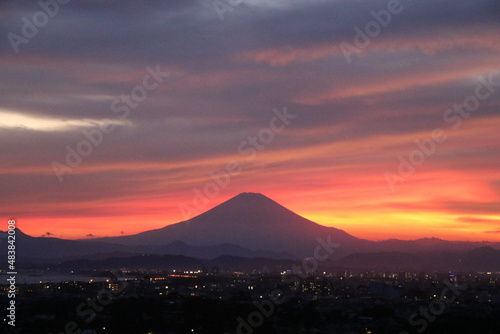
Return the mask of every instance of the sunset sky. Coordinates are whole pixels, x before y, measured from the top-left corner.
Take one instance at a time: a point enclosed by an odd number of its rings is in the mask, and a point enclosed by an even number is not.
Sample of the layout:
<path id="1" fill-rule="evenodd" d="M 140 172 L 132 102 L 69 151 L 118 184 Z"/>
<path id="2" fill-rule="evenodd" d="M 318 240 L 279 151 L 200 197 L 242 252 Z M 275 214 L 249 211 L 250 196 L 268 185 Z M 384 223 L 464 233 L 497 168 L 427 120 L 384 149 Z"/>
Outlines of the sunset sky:
<path id="1" fill-rule="evenodd" d="M 19 228 L 29 235 L 80 238 L 131 234 L 186 220 L 242 192 L 260 192 L 300 215 L 324 225 L 340 228 L 357 237 L 373 240 L 436 237 L 449 240 L 500 241 L 500 2 L 496 0 L 391 0 L 387 1 L 311 0 L 173 1 L 64 0 L 43 9 L 36 1 L 9 1 L 0 4 L 0 204 L 1 230 L 7 230 L 7 219 L 16 219 Z"/>

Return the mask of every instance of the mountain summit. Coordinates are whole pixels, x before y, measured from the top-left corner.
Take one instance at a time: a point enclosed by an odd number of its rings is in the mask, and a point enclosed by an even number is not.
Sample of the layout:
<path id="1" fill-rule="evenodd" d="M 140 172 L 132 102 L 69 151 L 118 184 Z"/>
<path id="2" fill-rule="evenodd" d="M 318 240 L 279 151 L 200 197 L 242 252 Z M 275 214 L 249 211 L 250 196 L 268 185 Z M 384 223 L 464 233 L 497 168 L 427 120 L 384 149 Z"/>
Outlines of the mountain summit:
<path id="1" fill-rule="evenodd" d="M 375 266 L 405 270 L 411 267 L 421 270 L 423 265 L 434 270 L 442 268 L 484 271 L 496 271 L 499 265 L 499 252 L 478 242 L 457 242 L 435 239 L 423 239 L 411 241 L 397 240 L 388 240 L 380 242 L 373 242 L 356 238 L 342 230 L 317 224 L 296 214 L 264 195 L 253 193 L 242 193 L 190 220 L 129 236 L 83 240 L 67 240 L 48 237 L 31 237 L 18 230 L 16 240 L 20 245 L 18 254 L 20 260 L 38 261 L 37 258 L 59 260 L 63 257 L 84 257 L 123 256 L 129 254 L 179 254 L 203 258 L 214 258 L 221 255 L 227 255 L 247 257 L 295 258 L 315 257 L 315 250 L 321 244 L 340 244 L 330 256 L 328 260 L 337 260 L 347 255 L 353 255 L 336 264 L 343 268 L 367 268 Z M 7 248 L 0 252 L 6 266 Z M 500 243 L 488 243 L 492 247 L 500 250 Z M 0 237 L 6 237 L 7 232 L 0 231 Z M 373 253 L 371 254 L 352 254 L 354 253 Z"/>
<path id="2" fill-rule="evenodd" d="M 176 241 L 181 241 L 193 246 L 207 246 L 221 244 L 233 244 L 253 250 L 266 250 L 276 252 L 284 252 L 300 256 L 312 256 L 318 238 L 326 239 L 330 238 L 332 242 L 339 243 L 351 251 L 365 249 L 370 242 L 358 239 L 341 230 L 331 227 L 322 226 L 298 215 L 269 198 L 259 193 L 242 193 L 221 204 L 189 220 L 154 230 L 143 232 L 136 235 L 101 239 L 105 241 L 129 245 L 163 245 Z"/>

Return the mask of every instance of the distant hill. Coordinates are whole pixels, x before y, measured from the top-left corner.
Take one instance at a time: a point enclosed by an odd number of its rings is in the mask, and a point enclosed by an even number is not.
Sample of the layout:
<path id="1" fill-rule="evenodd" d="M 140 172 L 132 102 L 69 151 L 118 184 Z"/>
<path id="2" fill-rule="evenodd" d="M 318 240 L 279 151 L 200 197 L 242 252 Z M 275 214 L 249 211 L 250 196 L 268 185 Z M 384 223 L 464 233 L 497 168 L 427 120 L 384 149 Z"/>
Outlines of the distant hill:
<path id="1" fill-rule="evenodd" d="M 32 259 L 35 258 L 45 259 L 89 255 L 96 253 L 125 252 L 141 252 L 141 247 L 133 247 L 96 241 L 67 240 L 63 239 L 47 237 L 33 237 L 23 233 L 20 229 L 16 229 L 15 237 L 16 255 L 17 259 L 28 258 Z M 5 243 L 7 239 L 2 238 L 1 251 L 5 251 L 7 247 Z M 6 235 L 6 232 L 0 232 L 1 234 Z"/>
<path id="2" fill-rule="evenodd" d="M 406 240 L 390 239 L 382 241 L 376 243 L 376 251 L 400 251 L 412 253 L 417 253 L 433 251 L 461 252 L 487 246 L 497 249 L 500 249 L 500 243 L 484 242 L 454 241 L 449 241 L 436 238 L 421 238 L 423 239 L 411 240 Z"/>
<path id="3" fill-rule="evenodd" d="M 142 245 L 146 244 L 163 245 L 176 241 L 181 241 L 190 245 L 199 246 L 206 246 L 222 244 L 232 244 L 255 251 L 263 250 L 281 253 L 289 253 L 298 257 L 311 256 L 318 243 L 317 238 L 325 239 L 330 238 L 332 242 L 342 245 L 333 256 L 339 256 L 349 252 L 370 250 L 374 247 L 373 242 L 357 238 L 339 229 L 320 225 L 298 215 L 265 196 L 257 193 L 243 193 L 188 221 L 178 223 L 161 228 L 129 236 L 95 239 L 102 242 L 108 242 L 126 245 Z"/>
<path id="4" fill-rule="evenodd" d="M 452 252 L 439 251 L 416 253 L 392 252 L 366 253 L 351 254 L 337 261 L 331 261 L 327 264 L 334 267 L 356 270 L 371 270 L 414 271 L 430 271 L 445 272 L 449 271 L 458 272 L 491 272 L 500 271 L 500 250 L 496 250 L 490 247 L 481 247 L 472 250 L 458 253 Z"/>
<path id="5" fill-rule="evenodd" d="M 175 241 L 167 245 L 152 248 L 155 253 L 166 254 L 183 255 L 203 259 L 213 259 L 223 255 L 231 255 L 240 257 L 253 258 L 257 257 L 275 259 L 290 259 L 294 258 L 290 253 L 281 252 L 281 253 L 263 250 L 259 250 L 253 251 L 242 247 L 227 243 L 208 246 L 195 246 L 189 245 L 181 241 Z"/>
<path id="6" fill-rule="evenodd" d="M 112 257 L 127 257 L 144 254 L 154 254 L 161 255 L 165 254 L 182 255 L 203 259 L 213 259 L 219 256 L 231 254 L 231 255 L 251 258 L 256 257 L 263 257 L 279 259 L 294 258 L 289 254 L 262 250 L 258 251 L 252 251 L 248 249 L 234 245 L 228 244 L 223 244 L 208 246 L 192 246 L 180 241 L 175 241 L 165 245 L 126 245 L 90 240 L 70 240 L 48 237 L 32 237 L 24 233 L 20 230 L 16 228 L 16 253 L 17 261 L 25 261 L 32 262 L 36 260 L 47 262 L 56 262 L 81 259 L 104 259 Z M 6 253 L 7 247 L 2 247 L 0 242 L 0 254 L 5 254 L 0 261 L 3 264 L 7 258 Z M 0 235 L 7 233 L 0 231 Z"/>
<path id="7" fill-rule="evenodd" d="M 190 220 L 129 236 L 102 238 L 87 240 L 70 240 L 42 237 L 31 237 L 18 230 L 16 232 L 16 253 L 18 261 L 35 262 L 65 262 L 73 260 L 105 260 L 109 258 L 127 258 L 146 255 L 180 255 L 205 261 L 225 259 L 226 264 L 237 259 L 253 259 L 296 260 L 315 256 L 315 250 L 322 244 L 338 245 L 321 266 L 329 265 L 336 268 L 350 268 L 437 269 L 453 268 L 460 269 L 500 271 L 499 261 L 500 243 L 450 241 L 433 238 L 427 238 L 409 241 L 393 239 L 377 242 L 357 238 L 339 229 L 320 225 L 298 215 L 265 196 L 257 193 L 242 193 Z M 6 266 L 6 247 L 0 247 L 1 265 Z M 259 261 L 245 260 L 244 265 L 254 265 Z M 5 236 L 7 232 L 0 232 L 0 237 Z"/>
<path id="8" fill-rule="evenodd" d="M 328 260 L 319 264 L 318 271 L 338 272 L 339 270 L 362 271 L 401 272 L 401 271 L 446 272 L 450 271 L 454 273 L 465 272 L 495 272 L 500 271 L 500 252 L 490 247 L 484 247 L 461 253 L 439 252 L 433 252 L 414 254 L 399 252 L 362 253 L 351 254 L 337 260 Z M 48 267 L 57 270 L 109 270 L 125 268 L 135 270 L 200 270 L 204 268 L 217 268 L 222 271 L 237 271 L 263 273 L 278 273 L 295 268 L 302 268 L 302 260 L 275 259 L 256 257 L 252 258 L 228 255 L 224 255 L 209 260 L 198 259 L 181 255 L 138 255 L 129 256 L 121 255 L 102 259 L 88 258 L 69 260 L 48 264 L 41 262 L 30 262 L 26 268 L 33 268 L 44 269 Z"/>

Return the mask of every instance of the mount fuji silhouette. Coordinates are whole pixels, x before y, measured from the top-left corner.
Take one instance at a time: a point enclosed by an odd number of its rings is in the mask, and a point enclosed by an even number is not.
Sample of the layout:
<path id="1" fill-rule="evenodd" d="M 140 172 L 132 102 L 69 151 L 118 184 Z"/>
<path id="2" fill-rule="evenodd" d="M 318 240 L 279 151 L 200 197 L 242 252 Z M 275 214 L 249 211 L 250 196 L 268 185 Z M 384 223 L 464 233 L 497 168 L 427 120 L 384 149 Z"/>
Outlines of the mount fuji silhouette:
<path id="1" fill-rule="evenodd" d="M 372 246 L 373 242 L 357 238 L 339 229 L 320 225 L 298 215 L 265 196 L 259 193 L 242 193 L 221 204 L 189 220 L 161 228 L 140 233 L 135 235 L 95 239 L 94 241 L 110 242 L 125 245 L 164 245 L 179 241 L 194 246 L 208 246 L 222 244 L 230 244 L 256 251 L 261 250 L 291 254 L 295 256 L 313 256 L 313 252 L 318 243 L 318 238 L 340 244 L 339 255 L 352 252 L 368 250 Z"/>
<path id="2" fill-rule="evenodd" d="M 320 225 L 298 215 L 265 196 L 257 193 L 243 193 L 189 220 L 133 235 L 85 240 L 68 240 L 49 237 L 33 237 L 16 230 L 16 241 L 19 246 L 19 260 L 27 266 L 46 268 L 48 263 L 63 263 L 69 268 L 83 265 L 89 268 L 103 266 L 108 268 L 112 262 L 119 268 L 142 261 L 140 257 L 148 254 L 154 256 L 149 259 L 159 265 L 182 262 L 191 263 L 196 259 L 215 261 L 222 267 L 228 266 L 234 269 L 242 264 L 253 265 L 274 259 L 278 261 L 300 260 L 306 257 L 315 257 L 315 248 L 328 243 L 333 251 L 323 265 L 332 265 L 336 268 L 370 270 L 377 268 L 385 270 L 392 269 L 400 271 L 413 269 L 424 270 L 500 271 L 500 243 L 480 242 L 449 241 L 433 238 L 426 238 L 409 241 L 393 239 L 375 242 L 357 238 L 339 229 Z M 0 254 L 4 260 L 0 264 L 6 267 L 7 249 L 2 247 Z M 0 244 L 7 238 L 7 232 L 0 231 Z M 102 264 L 87 261 L 105 260 Z"/>

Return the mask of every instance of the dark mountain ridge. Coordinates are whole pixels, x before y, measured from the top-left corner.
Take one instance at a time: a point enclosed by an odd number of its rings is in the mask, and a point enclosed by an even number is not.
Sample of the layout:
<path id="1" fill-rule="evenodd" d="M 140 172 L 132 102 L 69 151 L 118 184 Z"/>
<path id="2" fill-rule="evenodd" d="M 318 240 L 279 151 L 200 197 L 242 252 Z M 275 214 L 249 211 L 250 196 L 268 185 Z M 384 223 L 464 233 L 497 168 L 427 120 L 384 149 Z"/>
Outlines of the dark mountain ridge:
<path id="1" fill-rule="evenodd" d="M 409 268 L 431 267 L 436 268 L 452 267 L 477 269 L 495 267 L 498 260 L 498 251 L 493 248 L 500 248 L 500 243 L 448 241 L 435 238 L 427 238 L 409 241 L 393 239 L 377 242 L 359 239 L 339 229 L 320 225 L 300 216 L 261 194 L 243 193 L 189 220 L 129 236 L 102 238 L 87 240 L 67 240 L 55 238 L 33 237 L 25 234 L 20 230 L 16 229 L 16 247 L 18 259 L 32 262 L 38 259 L 42 262 L 64 262 L 69 260 L 98 259 L 104 260 L 110 257 L 123 258 L 147 254 L 158 255 L 182 255 L 198 259 L 211 260 L 227 255 L 242 258 L 299 259 L 313 257 L 317 248 L 322 244 L 339 245 L 330 255 L 327 262 L 346 268 L 366 267 Z M 6 232 L 0 232 L 0 242 L 6 241 Z M 6 252 L 6 248 L 2 247 L 1 253 Z"/>
<path id="2" fill-rule="evenodd" d="M 199 246 L 208 246 L 228 243 L 252 250 L 266 250 L 281 253 L 288 253 L 298 257 L 311 256 L 318 243 L 317 238 L 329 238 L 335 243 L 341 244 L 339 251 L 339 256 L 353 251 L 366 251 L 373 248 L 373 242 L 356 238 L 342 230 L 317 224 L 292 212 L 274 201 L 261 194 L 249 193 L 243 193 L 189 220 L 164 227 L 159 229 L 143 232 L 136 235 L 95 239 L 99 241 L 128 245 L 135 245 L 148 244 L 161 245 L 175 241 L 181 241 L 190 245 Z"/>

